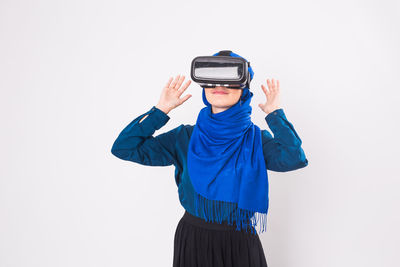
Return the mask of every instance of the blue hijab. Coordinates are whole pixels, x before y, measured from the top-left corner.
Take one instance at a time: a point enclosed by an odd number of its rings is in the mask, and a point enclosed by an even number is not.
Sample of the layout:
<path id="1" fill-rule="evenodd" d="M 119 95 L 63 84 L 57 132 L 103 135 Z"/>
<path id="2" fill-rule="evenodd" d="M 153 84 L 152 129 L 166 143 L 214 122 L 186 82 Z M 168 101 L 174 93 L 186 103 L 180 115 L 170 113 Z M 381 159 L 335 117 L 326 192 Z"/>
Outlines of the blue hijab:
<path id="1" fill-rule="evenodd" d="M 236 225 L 236 230 L 245 229 L 255 233 L 255 226 L 259 225 L 260 232 L 266 229 L 267 216 L 269 200 L 268 195 L 268 178 L 263 153 L 261 131 L 259 127 L 252 122 L 250 117 L 252 109 L 250 105 L 253 94 L 247 86 L 243 90 L 240 100 L 235 104 L 225 111 L 213 114 L 211 104 L 207 101 L 204 88 L 202 94 L 203 103 L 207 106 L 200 110 L 189 143 L 187 159 L 188 171 L 195 193 L 195 207 L 197 215 L 203 217 L 208 221 L 217 222 L 227 221 L 228 225 Z M 255 73 L 249 66 L 249 71 L 252 79 Z M 241 57 L 232 52 L 230 56 Z"/>

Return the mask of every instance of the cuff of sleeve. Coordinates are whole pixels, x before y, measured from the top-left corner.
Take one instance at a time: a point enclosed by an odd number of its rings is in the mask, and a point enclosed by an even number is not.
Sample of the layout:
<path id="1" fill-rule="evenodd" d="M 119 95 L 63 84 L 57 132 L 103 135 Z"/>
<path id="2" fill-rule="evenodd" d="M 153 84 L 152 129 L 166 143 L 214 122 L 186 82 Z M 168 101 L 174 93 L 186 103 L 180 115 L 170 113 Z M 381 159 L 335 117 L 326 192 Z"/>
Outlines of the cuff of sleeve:
<path id="1" fill-rule="evenodd" d="M 148 111 L 150 112 L 146 112 L 150 115 L 144 120 L 149 120 L 149 121 L 154 128 L 158 130 L 159 129 L 169 121 L 170 117 L 165 113 L 161 110 L 154 106 Z"/>
<path id="2" fill-rule="evenodd" d="M 143 114 L 141 117 L 148 115 L 141 123 L 144 127 L 150 126 L 156 130 L 160 129 L 163 126 L 169 121 L 170 117 L 163 111 L 153 106 L 150 110 Z"/>
<path id="3" fill-rule="evenodd" d="M 269 126 L 270 123 L 274 123 L 275 120 L 282 118 L 286 120 L 287 119 L 283 110 L 283 108 L 279 108 L 270 113 L 266 115 L 265 119 Z"/>
<path id="4" fill-rule="evenodd" d="M 166 119 L 170 119 L 170 118 L 167 113 L 164 112 L 155 106 L 153 106 L 150 111 L 151 111 L 157 114 L 157 116 L 162 117 Z"/>
<path id="5" fill-rule="evenodd" d="M 293 126 L 287 119 L 284 112 L 282 108 L 280 108 L 268 114 L 265 118 L 268 124 L 268 125 L 274 134 L 274 135 L 284 129 L 281 127 L 287 128 L 287 126 L 291 130 L 298 141 L 296 145 L 297 147 L 297 144 L 301 145 L 301 140 Z"/>

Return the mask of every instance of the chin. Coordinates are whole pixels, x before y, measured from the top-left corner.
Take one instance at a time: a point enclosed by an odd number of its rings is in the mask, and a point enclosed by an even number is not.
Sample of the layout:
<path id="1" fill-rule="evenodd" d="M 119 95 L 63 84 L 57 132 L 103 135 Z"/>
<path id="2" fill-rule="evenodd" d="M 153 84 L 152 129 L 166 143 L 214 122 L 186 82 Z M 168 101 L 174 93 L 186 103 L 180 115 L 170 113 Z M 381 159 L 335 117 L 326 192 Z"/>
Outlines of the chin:
<path id="1" fill-rule="evenodd" d="M 207 101 L 213 106 L 220 108 L 223 108 L 230 107 L 236 104 L 239 100 L 240 99 L 233 99 L 234 97 L 228 94 L 226 95 L 220 95 L 206 94 Z"/>
<path id="2" fill-rule="evenodd" d="M 223 107 L 232 106 L 234 103 L 229 102 L 225 101 L 214 101 L 210 102 L 209 100 L 210 104 L 211 104 L 216 107 Z"/>

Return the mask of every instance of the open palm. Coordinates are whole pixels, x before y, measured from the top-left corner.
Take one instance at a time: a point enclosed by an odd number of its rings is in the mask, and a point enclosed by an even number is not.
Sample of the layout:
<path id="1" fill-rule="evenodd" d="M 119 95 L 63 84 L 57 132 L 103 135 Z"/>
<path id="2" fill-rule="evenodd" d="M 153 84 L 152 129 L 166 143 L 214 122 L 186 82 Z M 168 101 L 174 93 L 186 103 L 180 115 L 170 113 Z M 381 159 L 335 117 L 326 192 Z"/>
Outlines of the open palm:
<path id="1" fill-rule="evenodd" d="M 188 80 L 182 87 L 183 80 L 184 82 L 185 76 L 177 75 L 173 81 L 171 77 L 165 85 L 163 89 L 158 103 L 156 106 L 162 110 L 167 113 L 171 110 L 179 106 L 191 97 L 193 95 L 188 94 L 181 98 L 181 96 L 189 86 L 192 80 Z"/>
<path id="2" fill-rule="evenodd" d="M 267 79 L 268 90 L 262 83 L 261 87 L 263 91 L 266 96 L 266 102 L 258 105 L 264 112 L 268 114 L 269 113 L 274 111 L 275 110 L 280 108 L 280 93 L 279 80 L 277 80 L 275 85 L 274 79 L 271 80 Z"/>

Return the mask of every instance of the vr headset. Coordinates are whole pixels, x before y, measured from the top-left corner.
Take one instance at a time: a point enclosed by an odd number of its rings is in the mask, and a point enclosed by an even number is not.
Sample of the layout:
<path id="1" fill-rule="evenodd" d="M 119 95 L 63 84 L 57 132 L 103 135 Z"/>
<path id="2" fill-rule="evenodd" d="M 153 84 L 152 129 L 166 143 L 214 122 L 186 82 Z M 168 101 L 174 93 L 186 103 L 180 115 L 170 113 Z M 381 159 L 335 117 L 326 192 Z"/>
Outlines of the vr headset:
<path id="1" fill-rule="evenodd" d="M 250 88 L 250 82 L 251 78 L 248 70 L 250 63 L 242 58 L 229 56 L 232 51 L 228 50 L 222 50 L 215 56 L 198 56 L 193 59 L 191 65 L 191 78 L 202 87 L 213 88 L 217 86 L 224 86 L 233 89 L 242 89 L 246 87 Z"/>

